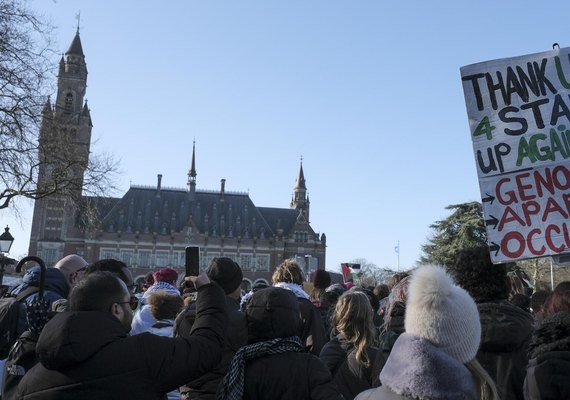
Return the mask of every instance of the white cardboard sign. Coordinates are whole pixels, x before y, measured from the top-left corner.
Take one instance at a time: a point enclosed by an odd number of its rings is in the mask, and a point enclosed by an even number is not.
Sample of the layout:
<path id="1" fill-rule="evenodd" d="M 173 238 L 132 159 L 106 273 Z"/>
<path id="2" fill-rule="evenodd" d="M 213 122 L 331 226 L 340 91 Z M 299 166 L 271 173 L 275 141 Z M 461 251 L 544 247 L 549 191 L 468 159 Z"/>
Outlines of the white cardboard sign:
<path id="1" fill-rule="evenodd" d="M 461 75 L 483 206 L 492 261 L 498 263 L 530 258 L 556 255 L 570 252 L 570 47 L 546 52 L 485 62 L 461 67 Z"/>

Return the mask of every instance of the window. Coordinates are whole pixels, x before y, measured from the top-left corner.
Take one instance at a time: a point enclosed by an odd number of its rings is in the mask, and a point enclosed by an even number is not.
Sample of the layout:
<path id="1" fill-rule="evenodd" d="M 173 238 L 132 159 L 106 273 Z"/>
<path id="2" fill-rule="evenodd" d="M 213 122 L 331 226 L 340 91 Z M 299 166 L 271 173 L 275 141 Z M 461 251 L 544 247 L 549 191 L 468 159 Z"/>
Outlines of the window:
<path id="1" fill-rule="evenodd" d="M 242 270 L 245 271 L 251 271 L 252 267 L 252 255 L 250 254 L 241 254 L 239 263 Z"/>
<path id="2" fill-rule="evenodd" d="M 269 271 L 269 255 L 262 254 L 258 254 L 256 257 L 256 264 L 255 262 L 256 267 L 256 271 Z"/>
<path id="3" fill-rule="evenodd" d="M 139 250 L 138 255 L 139 259 L 138 262 L 139 266 L 144 267 L 150 267 L 151 265 L 151 252 L 147 250 Z"/>
<path id="4" fill-rule="evenodd" d="M 58 261 L 57 258 L 57 253 L 56 249 L 43 249 L 42 252 L 42 257 L 46 264 L 47 265 L 53 265 Z"/>
<path id="5" fill-rule="evenodd" d="M 127 266 L 128 266 L 132 265 L 133 261 L 133 251 L 131 250 L 121 250 L 120 255 L 120 261 L 124 262 Z"/>
<path id="6" fill-rule="evenodd" d="M 67 92 L 65 97 L 64 110 L 67 113 L 71 113 L 73 108 L 73 94 L 69 92 Z"/>
<path id="7" fill-rule="evenodd" d="M 115 249 L 107 248 L 103 248 L 101 249 L 100 250 L 100 259 L 108 259 L 115 258 Z"/>
<path id="8" fill-rule="evenodd" d="M 169 256 L 169 252 L 167 251 L 157 251 L 156 254 L 156 266 L 159 267 L 166 267 L 168 266 Z"/>

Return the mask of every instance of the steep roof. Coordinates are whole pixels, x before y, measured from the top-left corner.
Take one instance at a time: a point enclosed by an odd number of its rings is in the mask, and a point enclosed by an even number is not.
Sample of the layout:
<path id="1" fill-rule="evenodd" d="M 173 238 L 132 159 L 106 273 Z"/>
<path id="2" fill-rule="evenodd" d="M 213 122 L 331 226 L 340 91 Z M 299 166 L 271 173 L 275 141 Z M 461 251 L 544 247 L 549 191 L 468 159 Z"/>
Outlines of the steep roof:
<path id="1" fill-rule="evenodd" d="M 299 210 L 295 209 L 276 208 L 258 207 L 259 211 L 269 225 L 273 232 L 277 232 L 278 229 L 282 229 L 284 235 L 288 235 L 295 223 L 299 214 Z"/>
<path id="2" fill-rule="evenodd" d="M 66 53 L 67 54 L 73 54 L 77 55 L 84 56 L 84 55 L 80 38 L 79 33 L 79 31 L 77 31 L 75 36 L 69 48 Z"/>
<path id="3" fill-rule="evenodd" d="M 103 229 L 106 233 L 115 231 L 168 234 L 172 231 L 179 232 L 190 226 L 197 228 L 200 233 L 207 232 L 210 236 L 253 237 L 267 238 L 273 235 L 273 231 L 260 211 L 253 203 L 247 194 L 241 193 L 225 192 L 222 196 L 221 192 L 198 191 L 192 196 L 184 189 L 163 188 L 159 190 L 155 187 L 132 186 L 127 192 L 114 206 L 103 219 Z"/>

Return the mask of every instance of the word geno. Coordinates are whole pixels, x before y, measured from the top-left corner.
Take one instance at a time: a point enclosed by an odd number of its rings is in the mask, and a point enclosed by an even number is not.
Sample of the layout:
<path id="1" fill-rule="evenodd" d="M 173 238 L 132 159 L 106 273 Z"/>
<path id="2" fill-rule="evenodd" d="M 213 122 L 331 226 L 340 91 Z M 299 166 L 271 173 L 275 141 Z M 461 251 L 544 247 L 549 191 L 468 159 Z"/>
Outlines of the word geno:
<path id="1" fill-rule="evenodd" d="M 565 191 L 570 189 L 570 170 L 561 164 L 553 168 L 545 168 L 543 172 L 537 171 L 518 174 L 513 178 L 504 178 L 499 180 L 496 185 L 496 197 L 499 203 L 506 206 L 498 224 L 498 230 L 502 232 L 507 224 L 515 223 L 519 226 L 526 226 L 531 227 L 533 223 L 533 217 L 537 216 L 542 223 L 540 228 L 531 229 L 526 235 L 516 230 L 512 230 L 506 233 L 502 239 L 500 247 L 503 253 L 510 258 L 519 258 L 527 250 L 534 256 L 544 255 L 547 249 L 559 253 L 570 247 L 570 232 L 567 223 L 558 224 L 554 223 L 544 224 L 550 217 L 566 221 L 570 216 L 570 193 L 565 193 L 557 199 L 552 196 L 558 191 Z M 532 241 L 544 237 L 544 244 L 537 245 Z M 543 204 L 536 200 L 548 196 L 547 201 Z M 515 184 L 516 189 L 504 189 L 511 183 Z M 520 207 L 512 207 L 521 202 Z"/>

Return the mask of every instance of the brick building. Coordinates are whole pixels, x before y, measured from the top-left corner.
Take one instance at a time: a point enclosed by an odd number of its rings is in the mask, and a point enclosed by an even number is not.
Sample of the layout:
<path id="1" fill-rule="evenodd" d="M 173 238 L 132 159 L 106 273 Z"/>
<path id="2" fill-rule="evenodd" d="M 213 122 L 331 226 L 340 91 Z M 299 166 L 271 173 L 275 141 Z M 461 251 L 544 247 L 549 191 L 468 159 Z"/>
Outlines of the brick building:
<path id="1" fill-rule="evenodd" d="M 142 276 L 150 270 L 169 266 L 183 271 L 185 246 L 200 246 L 201 268 L 205 267 L 214 256 L 226 256 L 235 259 L 244 271 L 244 289 L 258 280 L 269 281 L 274 268 L 286 258 L 297 257 L 299 264 L 308 272 L 325 267 L 326 237 L 315 232 L 309 222 L 310 203 L 302 164 L 299 169 L 290 208 L 257 207 L 246 193 L 225 191 L 225 180 L 221 180 L 220 190 L 214 191 L 198 190 L 194 145 L 188 179 L 184 188 L 162 188 L 159 174 L 156 186 L 132 186 L 121 198 L 81 197 L 80 205 L 62 196 L 53 196 L 35 201 L 29 254 L 37 254 L 50 265 L 65 255 L 75 253 L 91 261 L 103 258 L 118 258 L 133 268 L 135 276 Z M 44 108 L 39 142 L 58 136 L 69 138 L 69 146 L 73 146 L 76 155 L 85 159 L 74 171 L 79 191 L 82 185 L 84 169 L 89 156 L 92 123 L 89 109 L 84 101 L 87 81 L 87 69 L 79 32 L 77 32 L 67 52 L 60 62 L 55 105 L 48 100 Z M 40 167 L 39 182 L 49 178 L 49 171 Z"/>

